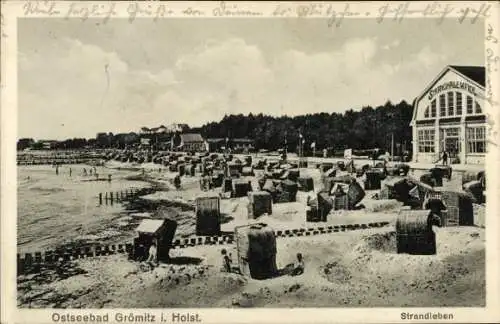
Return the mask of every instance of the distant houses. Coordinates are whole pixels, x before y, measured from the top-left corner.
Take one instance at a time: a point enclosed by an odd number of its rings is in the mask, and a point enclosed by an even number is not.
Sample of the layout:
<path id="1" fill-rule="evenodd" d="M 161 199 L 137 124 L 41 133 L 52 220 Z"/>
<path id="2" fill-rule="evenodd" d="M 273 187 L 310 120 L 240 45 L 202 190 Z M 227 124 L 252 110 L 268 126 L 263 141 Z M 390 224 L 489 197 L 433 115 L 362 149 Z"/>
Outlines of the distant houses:
<path id="1" fill-rule="evenodd" d="M 32 148 L 32 147 L 35 143 L 34 139 L 30 138 L 22 138 L 18 140 L 17 145 L 17 150 L 21 151 L 23 150 Z"/>
<path id="2" fill-rule="evenodd" d="M 69 139 L 64 141 L 46 140 L 36 141 L 30 138 L 22 138 L 18 140 L 17 145 L 18 150 L 32 149 L 41 150 L 80 148 L 94 148 L 103 149 L 107 148 L 128 149 L 134 148 L 144 150 L 168 150 L 188 152 L 220 152 L 229 151 L 233 153 L 248 153 L 254 150 L 254 140 L 246 138 L 204 138 L 197 129 L 190 129 L 187 124 L 173 124 L 166 126 L 162 125 L 152 128 L 142 127 L 139 132 L 120 133 L 116 134 L 103 132 L 97 133 L 95 138 L 89 139 Z"/>
<path id="3" fill-rule="evenodd" d="M 254 140 L 245 138 L 210 138 L 206 140 L 209 148 L 209 152 L 221 152 L 228 149 L 235 153 L 242 152 L 250 152 L 254 150 Z"/>
<path id="4" fill-rule="evenodd" d="M 171 140 L 171 144 L 172 150 L 178 151 L 189 152 L 200 152 L 207 151 L 207 147 L 206 142 L 203 138 L 199 133 L 188 133 L 182 134 L 175 134 Z"/>
<path id="5" fill-rule="evenodd" d="M 38 142 L 41 143 L 43 149 L 46 150 L 55 149 L 57 147 L 58 141 L 54 140 L 42 140 Z"/>
<path id="6" fill-rule="evenodd" d="M 185 132 L 189 130 L 189 126 L 186 124 L 172 124 L 167 126 L 161 125 L 158 127 L 149 128 L 147 127 L 143 127 L 141 128 L 139 133 L 142 135 L 146 135 L 165 134 L 171 134 L 179 132 Z"/>

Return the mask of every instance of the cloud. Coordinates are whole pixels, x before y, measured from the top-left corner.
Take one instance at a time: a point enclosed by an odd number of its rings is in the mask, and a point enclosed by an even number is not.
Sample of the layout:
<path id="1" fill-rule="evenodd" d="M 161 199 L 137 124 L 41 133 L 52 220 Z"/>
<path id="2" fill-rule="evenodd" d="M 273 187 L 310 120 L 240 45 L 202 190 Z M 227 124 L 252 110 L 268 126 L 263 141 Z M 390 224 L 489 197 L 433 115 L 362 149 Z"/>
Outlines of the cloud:
<path id="1" fill-rule="evenodd" d="M 36 132 L 38 138 L 42 137 L 53 138 L 62 132 L 66 136 L 93 136 L 96 132 L 116 129 L 124 131 L 131 130 L 132 125 L 143 122 L 150 122 L 152 117 L 157 116 L 158 111 L 153 111 L 155 98 L 175 83 L 174 76 L 168 69 L 153 73 L 146 71 L 131 70 L 116 52 L 107 52 L 96 46 L 69 39 L 63 39 L 43 53 L 39 52 L 21 53 L 19 64 L 19 133 L 29 135 Z M 45 127 L 40 127 L 41 121 Z M 67 127 L 66 131 L 61 127 Z"/>
<path id="2" fill-rule="evenodd" d="M 20 135 L 51 138 L 77 136 L 91 137 L 100 131 L 135 131 L 141 127 L 178 122 L 184 122 L 194 126 L 217 120 L 230 113 L 301 114 L 320 111 L 337 112 L 370 104 L 375 105 L 382 104 L 388 99 L 399 100 L 417 95 L 416 90 L 424 87 L 420 80 L 425 76 L 423 70 L 437 74 L 445 57 L 426 47 L 409 58 L 403 58 L 398 62 L 380 62 L 373 60 L 383 48 L 376 38 L 364 38 L 348 39 L 338 50 L 310 53 L 290 49 L 265 55 L 259 47 L 238 38 L 223 40 L 209 40 L 177 58 L 176 63 L 158 71 L 133 69 L 118 53 L 72 39 L 65 39 L 54 44 L 44 51 L 19 53 L 19 107 Z M 393 47 L 400 46 L 398 41 L 389 44 Z"/>
<path id="3" fill-rule="evenodd" d="M 400 46 L 401 42 L 399 39 L 396 39 L 391 42 L 381 46 L 382 49 L 385 50 L 391 50 L 396 48 Z"/>
<path id="4" fill-rule="evenodd" d="M 446 59 L 445 55 L 434 52 L 433 52 L 429 46 L 425 46 L 422 50 L 415 55 L 415 64 L 419 65 L 424 68 L 428 68 L 433 66 L 435 64 Z"/>

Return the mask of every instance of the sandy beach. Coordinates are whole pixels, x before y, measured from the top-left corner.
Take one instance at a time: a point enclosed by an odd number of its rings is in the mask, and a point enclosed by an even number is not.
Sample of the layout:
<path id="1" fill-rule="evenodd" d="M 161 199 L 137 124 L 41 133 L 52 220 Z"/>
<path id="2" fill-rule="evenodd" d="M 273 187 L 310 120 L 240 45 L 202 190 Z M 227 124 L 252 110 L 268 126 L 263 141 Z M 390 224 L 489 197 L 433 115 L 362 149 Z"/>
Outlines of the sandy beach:
<path id="1" fill-rule="evenodd" d="M 260 281 L 220 271 L 220 247 L 193 247 L 171 251 L 174 264 L 162 265 L 151 272 L 142 272 L 137 263 L 131 262 L 122 254 L 74 262 L 74 275 L 67 278 L 50 277 L 49 273 L 18 278 L 19 297 L 18 302 L 19 307 L 94 308 L 220 307 L 292 307 L 299 303 L 305 307 L 396 307 L 400 306 L 441 307 L 480 307 L 485 305 L 484 230 L 479 228 L 437 229 L 438 254 L 431 256 L 396 254 L 395 233 L 392 228 L 366 230 L 309 237 L 278 239 L 277 266 L 282 267 L 293 261 L 298 250 L 304 253 L 306 268 L 304 275 L 295 277 L 285 276 Z"/>
<path id="2" fill-rule="evenodd" d="M 315 192 L 298 192 L 296 202 L 273 204 L 273 213 L 254 220 L 248 220 L 248 197 L 221 199 L 221 231 L 229 234 L 238 226 L 254 222 L 265 223 L 275 231 L 334 225 L 365 224 L 376 222 L 388 222 L 388 227 L 318 235 L 307 237 L 278 238 L 277 264 L 280 269 L 293 261 L 297 252 L 303 253 L 307 271 L 299 277 L 282 276 L 261 281 L 235 274 L 221 272 L 222 263 L 220 253 L 222 247 L 237 256 L 234 243 L 221 246 L 197 246 L 170 250 L 170 264 L 163 264 L 151 271 L 143 271 L 137 262 L 128 260 L 126 254 L 120 254 L 72 261 L 61 267 L 43 269 L 42 273 L 18 276 L 18 306 L 23 307 L 60 307 L 65 308 L 96 307 L 291 307 L 299 303 L 305 307 L 446 306 L 480 306 L 485 304 L 484 249 L 484 229 L 479 227 L 435 228 L 438 251 L 436 255 L 426 256 L 397 254 L 394 224 L 402 204 L 395 200 L 374 200 L 377 190 L 368 190 L 362 202 L 364 209 L 331 211 L 325 223 L 305 222 L 305 208 L 308 195 L 314 198 Z M 183 176 L 180 190 L 171 184 L 176 174 L 153 164 L 132 166 L 126 163 L 112 162 L 112 168 L 125 169 L 135 167 L 139 170 L 126 178 L 147 182 L 156 187 L 157 191 L 124 204 L 121 217 L 114 221 L 119 227 L 121 242 L 125 239 L 130 240 L 135 236 L 134 229 L 143 218 L 157 218 L 159 209 L 178 223 L 175 239 L 190 237 L 195 234 L 195 198 L 202 193 L 199 183 L 199 176 Z M 311 176 L 314 180 L 315 189 L 321 188 L 319 168 L 300 169 L 301 175 Z M 254 189 L 258 187 L 257 180 L 262 171 L 256 170 L 256 176 L 247 178 Z M 475 204 L 476 215 L 484 214 L 484 207 Z M 458 179 L 453 179 L 444 186 L 455 186 Z"/>

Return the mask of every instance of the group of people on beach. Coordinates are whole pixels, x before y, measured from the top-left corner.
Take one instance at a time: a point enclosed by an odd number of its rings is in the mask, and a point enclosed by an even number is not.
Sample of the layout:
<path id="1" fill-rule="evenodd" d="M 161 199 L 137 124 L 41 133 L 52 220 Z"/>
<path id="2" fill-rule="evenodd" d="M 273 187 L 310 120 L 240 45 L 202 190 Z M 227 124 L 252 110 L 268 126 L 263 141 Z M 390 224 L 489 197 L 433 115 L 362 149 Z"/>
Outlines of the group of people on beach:
<path id="1" fill-rule="evenodd" d="M 98 175 L 96 167 L 95 166 L 90 168 L 89 167 L 89 171 L 88 173 L 86 168 L 83 168 L 83 176 L 92 176 L 94 174 L 97 179 L 98 177 Z"/>
<path id="2" fill-rule="evenodd" d="M 96 179 L 100 178 L 99 177 L 99 175 L 95 166 L 91 167 L 88 170 L 85 168 L 82 169 L 82 176 L 86 177 L 89 176 L 95 176 Z M 59 175 L 59 165 L 57 164 L 54 165 L 55 169 L 56 175 Z M 71 177 L 73 173 L 73 171 L 71 167 L 69 167 L 69 176 Z M 111 174 L 108 174 L 108 181 L 111 181 Z"/>
<path id="3" fill-rule="evenodd" d="M 242 274 L 238 266 L 233 266 L 232 254 L 228 253 L 226 249 L 221 249 L 222 261 L 222 265 L 223 263 L 222 269 L 224 272 L 233 273 L 237 273 Z M 287 271 L 289 275 L 294 276 L 300 275 L 304 273 L 305 267 L 303 257 L 301 253 L 297 253 L 296 258 L 297 256 L 297 261 L 287 266 Z"/>
<path id="4" fill-rule="evenodd" d="M 95 166 L 91 167 L 88 170 L 85 168 L 82 169 L 82 173 L 81 175 L 85 177 L 90 176 L 95 176 L 96 181 L 97 180 L 99 179 L 99 175 Z M 54 164 L 56 175 L 59 175 L 59 166 L 58 164 Z M 72 177 L 73 171 L 71 167 L 69 167 L 69 176 Z M 111 182 L 112 178 L 112 174 L 108 174 L 108 182 Z"/>

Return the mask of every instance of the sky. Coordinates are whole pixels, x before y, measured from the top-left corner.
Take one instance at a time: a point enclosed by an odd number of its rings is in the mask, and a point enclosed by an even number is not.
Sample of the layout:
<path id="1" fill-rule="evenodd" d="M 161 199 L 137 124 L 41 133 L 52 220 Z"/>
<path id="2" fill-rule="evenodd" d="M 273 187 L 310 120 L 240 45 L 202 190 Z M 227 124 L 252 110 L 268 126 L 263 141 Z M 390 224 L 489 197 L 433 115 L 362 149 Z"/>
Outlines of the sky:
<path id="1" fill-rule="evenodd" d="M 113 19 L 104 25 L 101 20 L 29 18 L 18 20 L 18 136 L 39 139 L 92 138 L 99 132 L 137 132 L 142 126 L 151 127 L 176 123 L 186 123 L 193 127 L 220 120 L 227 114 L 296 115 L 319 112 L 339 112 L 384 104 L 387 100 L 411 102 L 446 65 L 484 65 L 484 29 L 482 24 L 459 24 L 456 19 L 447 19 L 440 25 L 429 19 L 405 19 L 400 24 L 389 20 L 379 25 L 374 19 L 348 19 L 339 28 L 329 27 L 326 19 L 164 19 L 160 20 L 138 19 L 132 24 L 125 19 Z"/>

